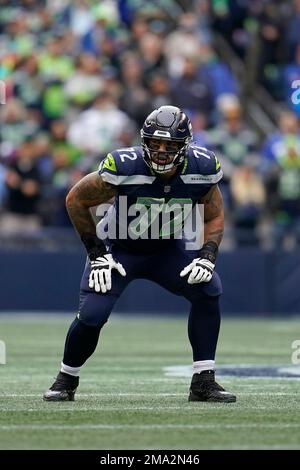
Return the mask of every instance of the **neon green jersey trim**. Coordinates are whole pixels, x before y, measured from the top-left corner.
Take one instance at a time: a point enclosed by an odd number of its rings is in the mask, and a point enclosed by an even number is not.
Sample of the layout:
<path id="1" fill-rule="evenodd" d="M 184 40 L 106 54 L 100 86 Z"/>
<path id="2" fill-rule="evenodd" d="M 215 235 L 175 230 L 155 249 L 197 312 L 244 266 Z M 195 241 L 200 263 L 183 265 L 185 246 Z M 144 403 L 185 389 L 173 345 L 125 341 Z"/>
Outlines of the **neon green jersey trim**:
<path id="1" fill-rule="evenodd" d="M 103 164 L 102 169 L 106 168 L 107 169 L 111 171 L 116 172 L 117 171 L 116 166 L 116 164 L 113 156 L 110 152 L 105 159 Z"/>

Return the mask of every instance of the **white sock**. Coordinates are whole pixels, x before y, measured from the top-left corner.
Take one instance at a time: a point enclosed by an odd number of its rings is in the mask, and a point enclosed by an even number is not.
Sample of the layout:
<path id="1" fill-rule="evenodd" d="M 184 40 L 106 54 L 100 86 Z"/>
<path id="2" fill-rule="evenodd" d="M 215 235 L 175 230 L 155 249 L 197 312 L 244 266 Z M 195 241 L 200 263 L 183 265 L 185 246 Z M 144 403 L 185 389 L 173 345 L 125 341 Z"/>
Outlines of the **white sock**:
<path id="1" fill-rule="evenodd" d="M 80 371 L 81 367 L 73 367 L 66 365 L 62 362 L 61 363 L 61 367 L 60 371 L 67 374 L 77 377 L 79 376 Z"/>
<path id="2" fill-rule="evenodd" d="M 204 360 L 202 361 L 197 361 L 193 362 L 193 373 L 201 373 L 202 371 L 209 370 L 214 370 L 215 366 L 215 361 L 213 360 Z"/>

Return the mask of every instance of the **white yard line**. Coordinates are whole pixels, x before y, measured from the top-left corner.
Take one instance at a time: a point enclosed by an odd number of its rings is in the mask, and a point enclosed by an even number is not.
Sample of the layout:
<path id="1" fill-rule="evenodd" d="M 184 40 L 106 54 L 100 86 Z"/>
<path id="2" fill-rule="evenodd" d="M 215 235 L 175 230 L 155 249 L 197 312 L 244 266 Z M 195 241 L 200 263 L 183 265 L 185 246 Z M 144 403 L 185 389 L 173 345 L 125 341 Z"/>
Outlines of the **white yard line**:
<path id="1" fill-rule="evenodd" d="M 90 392 L 92 393 L 81 393 L 76 396 L 81 397 L 89 398 L 98 397 L 105 397 L 109 398 L 121 396 L 126 396 L 130 397 L 139 396 L 151 397 L 168 396 L 182 396 L 182 393 L 142 393 L 144 392 L 139 393 L 133 392 L 135 393 L 112 393 L 114 392 L 109 393 L 109 392 L 96 393 Z M 34 393 L 30 394 L 1 394 L 0 399 L 3 398 L 16 398 L 21 397 L 19 398 L 28 397 L 40 397 L 41 399 L 41 392 L 40 394 Z"/>
<path id="2" fill-rule="evenodd" d="M 102 412 L 100 413 L 109 412 L 116 412 L 118 413 L 123 411 L 144 412 L 144 411 L 164 413 L 167 412 L 186 412 L 187 410 L 184 406 L 189 404 L 187 403 L 180 406 L 166 406 L 162 408 L 155 406 L 142 407 L 138 406 L 116 406 L 112 407 L 110 406 L 92 407 L 88 406 L 84 407 L 76 408 L 76 412 Z M 74 410 L 73 405 L 64 408 L 60 405 L 55 408 L 49 404 L 49 408 L 40 408 L 30 409 L 26 408 L 2 409 L 0 407 L 1 414 L 8 413 L 21 412 L 44 413 L 51 414 L 49 413 L 69 412 Z M 238 406 L 234 403 L 234 411 L 243 411 L 248 410 L 259 411 L 266 410 L 270 411 L 270 407 L 262 406 Z M 224 404 L 219 404 L 209 403 L 209 410 L 220 410 L 220 407 L 224 407 Z M 273 411 L 279 408 L 273 407 Z M 204 412 L 204 407 L 200 409 Z"/>
<path id="3" fill-rule="evenodd" d="M 145 425 L 133 424 L 76 424 L 72 425 L 60 424 L 55 425 L 51 424 L 21 424 L 1 425 L 0 430 L 6 431 L 17 430 L 83 430 L 96 429 L 113 430 L 117 429 L 124 430 L 141 430 L 187 429 L 256 429 L 279 429 L 300 428 L 300 424 L 292 423 L 291 424 L 285 423 L 276 423 L 256 424 L 246 423 L 244 424 L 169 424 L 143 424 Z"/>
<path id="4" fill-rule="evenodd" d="M 78 393 L 76 398 L 89 398 L 104 397 L 108 399 L 112 398 L 121 397 L 144 397 L 148 398 L 157 397 L 181 397 L 185 395 L 186 391 L 171 393 L 167 393 L 163 392 L 157 393 L 147 392 L 149 393 L 141 392 L 129 392 L 123 393 L 103 392 L 93 393 L 95 392 L 87 393 Z M 299 396 L 299 392 L 295 390 L 294 392 L 286 392 L 262 391 L 264 392 L 256 391 L 256 386 L 253 386 L 253 390 L 243 391 L 237 391 L 238 396 L 244 396 L 249 397 L 254 395 L 257 396 Z M 33 393 L 23 394 L 24 393 L 2 394 L 0 396 L 0 403 L 2 398 L 41 398 L 42 392 L 37 393 Z"/>

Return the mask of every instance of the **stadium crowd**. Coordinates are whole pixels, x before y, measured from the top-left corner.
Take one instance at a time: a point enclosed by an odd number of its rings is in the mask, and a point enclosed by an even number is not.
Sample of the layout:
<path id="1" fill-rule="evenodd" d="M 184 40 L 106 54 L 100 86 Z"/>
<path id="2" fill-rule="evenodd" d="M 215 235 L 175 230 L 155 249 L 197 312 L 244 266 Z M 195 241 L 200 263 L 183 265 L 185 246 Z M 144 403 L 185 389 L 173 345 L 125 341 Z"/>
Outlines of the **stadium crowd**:
<path id="1" fill-rule="evenodd" d="M 1 1 L 0 30 L 0 79 L 5 85 L 5 104 L 1 104 L 0 153 L 0 234 L 9 236 L 19 232 L 36 233 L 46 227 L 69 227 L 70 222 L 65 209 L 65 195 L 72 186 L 87 173 L 96 169 L 109 150 L 139 144 L 139 130 L 147 114 L 159 105 L 172 104 L 183 108 L 192 120 L 195 143 L 215 150 L 222 164 L 224 175 L 221 187 L 227 210 L 230 236 L 239 244 L 263 243 L 265 239 L 278 243 L 300 243 L 300 157 L 299 106 L 291 100 L 292 82 L 300 77 L 300 0 L 211 0 L 144 2 L 140 0 L 60 0 Z M 257 58 L 257 79 L 283 107 L 274 134 L 262 137 L 249 125 L 241 103 L 241 85 L 229 65 L 223 61 L 216 52 L 214 38 L 216 32 L 221 33 L 245 64 L 253 44 L 258 41 L 260 46 Z"/>

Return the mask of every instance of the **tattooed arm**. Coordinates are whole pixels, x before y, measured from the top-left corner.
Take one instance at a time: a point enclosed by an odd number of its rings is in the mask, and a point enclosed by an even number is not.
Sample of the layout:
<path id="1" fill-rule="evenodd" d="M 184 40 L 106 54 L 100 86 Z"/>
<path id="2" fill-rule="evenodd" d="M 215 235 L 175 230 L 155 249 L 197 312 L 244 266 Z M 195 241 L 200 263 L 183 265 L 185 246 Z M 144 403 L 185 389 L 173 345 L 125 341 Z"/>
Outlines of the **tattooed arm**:
<path id="1" fill-rule="evenodd" d="M 104 294 L 112 289 L 112 270 L 116 270 L 121 276 L 126 276 L 126 272 L 122 264 L 116 261 L 106 245 L 96 234 L 96 227 L 90 212 L 90 208 L 108 201 L 116 194 L 116 188 L 105 182 L 97 172 L 93 172 L 82 179 L 71 189 L 66 198 L 66 206 L 71 220 L 75 228 L 79 234 L 86 249 L 90 263 L 90 271 L 88 279 L 88 286 L 96 292 Z"/>
<path id="2" fill-rule="evenodd" d="M 218 186 L 216 185 L 202 198 L 200 202 L 204 204 L 204 221 L 205 225 L 204 230 L 204 243 L 211 242 L 216 243 L 218 247 L 221 242 L 223 234 L 224 228 L 224 216 L 222 195 Z"/>
<path id="3" fill-rule="evenodd" d="M 218 186 L 214 186 L 199 202 L 204 204 L 204 243 L 201 249 L 199 250 L 198 255 L 192 262 L 181 271 L 180 276 L 183 277 L 189 274 L 187 281 L 190 284 L 205 282 L 209 282 L 212 278 L 218 253 L 218 248 L 222 238 L 224 226 L 224 217 L 222 196 Z"/>
<path id="4" fill-rule="evenodd" d="M 81 179 L 69 192 L 66 199 L 66 205 L 69 216 L 75 228 L 81 237 L 85 235 L 96 235 L 96 227 L 90 212 L 90 208 L 99 204 L 106 202 L 116 194 L 116 188 L 108 183 L 104 182 L 97 172 L 93 172 Z"/>

